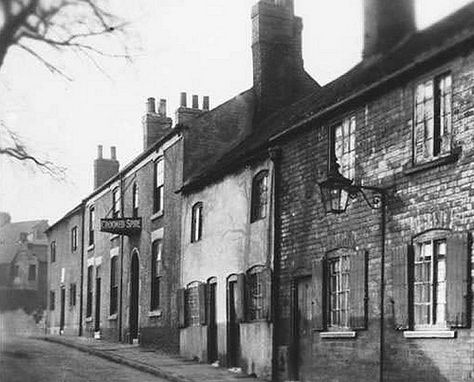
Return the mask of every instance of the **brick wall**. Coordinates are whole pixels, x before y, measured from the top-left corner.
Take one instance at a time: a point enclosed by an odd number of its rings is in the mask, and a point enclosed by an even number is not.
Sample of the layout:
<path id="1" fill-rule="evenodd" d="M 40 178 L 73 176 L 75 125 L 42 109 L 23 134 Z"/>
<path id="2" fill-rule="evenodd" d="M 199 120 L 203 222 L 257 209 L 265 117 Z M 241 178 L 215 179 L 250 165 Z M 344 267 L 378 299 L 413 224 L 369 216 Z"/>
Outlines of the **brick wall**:
<path id="1" fill-rule="evenodd" d="M 356 116 L 356 180 L 366 185 L 390 186 L 391 190 L 387 203 L 387 228 L 385 270 L 386 277 L 384 370 L 385 380 L 396 381 L 452 381 L 471 380 L 474 376 L 474 366 L 471 361 L 473 348 L 470 329 L 456 329 L 456 339 L 406 339 L 401 331 L 393 330 L 393 292 L 391 276 L 391 249 L 398 245 L 408 243 L 417 235 L 427 230 L 440 228 L 455 232 L 472 230 L 473 193 L 471 185 L 474 173 L 472 124 L 474 120 L 474 55 L 470 53 L 399 83 L 399 87 L 392 89 L 327 120 L 314 122 L 303 131 L 281 143 L 282 151 L 280 167 L 281 180 L 280 197 L 280 250 L 278 266 L 278 298 L 279 304 L 277 336 L 277 370 L 279 379 L 294 378 L 297 346 L 294 333 L 292 312 L 295 301 L 292 295 L 292 286 L 299 277 L 311 276 L 311 263 L 333 249 L 344 247 L 367 250 L 368 254 L 368 330 L 358 331 L 355 339 L 323 339 L 317 330 L 309 335 L 309 344 L 302 344 L 310 353 L 305 366 L 300 369 L 302 380 L 321 381 L 327 380 L 352 381 L 378 380 L 380 353 L 381 217 L 380 210 L 370 210 L 361 198 L 351 201 L 346 214 L 328 217 L 324 212 L 317 183 L 324 179 L 327 171 L 328 149 L 328 126 L 349 114 Z M 414 90 L 416 82 L 424 78 L 442 73 L 450 69 L 453 79 L 453 145 L 462 147 L 462 153 L 456 162 L 413 173 L 412 144 Z"/>

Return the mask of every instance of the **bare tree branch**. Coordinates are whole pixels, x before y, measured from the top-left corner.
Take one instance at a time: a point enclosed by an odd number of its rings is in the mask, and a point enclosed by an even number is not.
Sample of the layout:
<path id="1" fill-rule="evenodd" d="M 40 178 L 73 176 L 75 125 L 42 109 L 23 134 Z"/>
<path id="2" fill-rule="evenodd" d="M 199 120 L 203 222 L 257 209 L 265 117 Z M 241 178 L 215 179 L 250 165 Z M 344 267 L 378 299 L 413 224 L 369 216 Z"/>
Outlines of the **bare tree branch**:
<path id="1" fill-rule="evenodd" d="M 4 155 L 20 162 L 29 162 L 33 164 L 41 171 L 59 180 L 64 180 L 66 176 L 66 168 L 58 165 L 48 160 L 41 159 L 37 156 L 31 154 L 31 150 L 28 148 L 19 135 L 10 130 L 3 122 L 0 122 L 0 127 L 1 131 L 0 138 L 0 155 Z"/>

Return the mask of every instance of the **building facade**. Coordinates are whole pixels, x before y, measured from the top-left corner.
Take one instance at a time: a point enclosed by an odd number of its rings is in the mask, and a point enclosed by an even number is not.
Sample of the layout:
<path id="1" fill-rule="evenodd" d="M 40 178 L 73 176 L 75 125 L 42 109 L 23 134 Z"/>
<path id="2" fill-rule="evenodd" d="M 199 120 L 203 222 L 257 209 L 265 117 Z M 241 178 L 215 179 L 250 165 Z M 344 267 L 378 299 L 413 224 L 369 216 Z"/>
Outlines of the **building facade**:
<path id="1" fill-rule="evenodd" d="M 83 281 L 81 272 L 83 247 L 83 217 L 84 211 L 82 203 L 68 213 L 62 219 L 51 226 L 47 231 L 49 245 L 48 262 L 48 282 L 49 288 L 47 310 L 48 308 L 47 325 L 49 333 L 54 334 L 81 335 L 80 313 L 82 304 L 82 297 L 81 293 Z"/>
<path id="2" fill-rule="evenodd" d="M 0 212 L 0 311 L 22 309 L 29 314 L 36 312 L 40 318 L 46 306 L 47 274 L 47 240 L 44 232 L 48 227 L 47 220 L 41 220 L 18 222 L 12 222 L 8 213 Z"/>

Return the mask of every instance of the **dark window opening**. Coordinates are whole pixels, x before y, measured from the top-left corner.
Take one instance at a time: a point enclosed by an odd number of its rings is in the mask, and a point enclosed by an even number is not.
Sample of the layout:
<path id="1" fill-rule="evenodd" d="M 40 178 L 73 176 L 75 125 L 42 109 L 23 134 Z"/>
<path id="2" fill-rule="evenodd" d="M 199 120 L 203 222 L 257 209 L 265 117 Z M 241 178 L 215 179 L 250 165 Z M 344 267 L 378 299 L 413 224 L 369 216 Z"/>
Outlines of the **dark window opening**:
<path id="1" fill-rule="evenodd" d="M 34 264 L 30 264 L 29 266 L 28 277 L 28 281 L 35 281 L 36 279 L 36 265 Z"/>
<path id="2" fill-rule="evenodd" d="M 158 309 L 160 306 L 160 292 L 161 276 L 160 278 L 162 255 L 162 240 L 155 240 L 152 245 L 152 253 L 151 276 L 151 301 L 150 308 L 152 311 Z"/>
<path id="3" fill-rule="evenodd" d="M 110 315 L 117 313 L 118 309 L 118 284 L 119 278 L 118 269 L 119 271 L 118 262 L 118 256 L 114 256 L 111 260 L 111 264 L 110 275 L 111 279 L 110 284 Z"/>
<path id="4" fill-rule="evenodd" d="M 87 285 L 86 306 L 86 317 L 91 317 L 92 315 L 92 308 L 93 288 L 93 266 L 89 266 L 87 270 Z"/>

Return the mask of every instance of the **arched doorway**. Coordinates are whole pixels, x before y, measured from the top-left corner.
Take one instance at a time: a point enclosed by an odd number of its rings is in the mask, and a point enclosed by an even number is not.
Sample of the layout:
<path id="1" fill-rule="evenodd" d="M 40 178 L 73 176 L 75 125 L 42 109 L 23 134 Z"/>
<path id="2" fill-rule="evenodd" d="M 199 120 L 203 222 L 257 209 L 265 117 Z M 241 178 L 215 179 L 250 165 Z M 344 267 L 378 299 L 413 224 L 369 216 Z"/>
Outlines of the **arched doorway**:
<path id="1" fill-rule="evenodd" d="M 208 362 L 212 363 L 218 359 L 218 343 L 217 320 L 216 302 L 217 294 L 217 277 L 213 277 L 207 280 L 207 299 L 208 303 L 207 305 L 208 313 L 207 311 L 208 323 L 208 334 L 207 332 L 208 340 L 207 346 L 208 358 Z"/>
<path id="2" fill-rule="evenodd" d="M 138 252 L 135 248 L 132 253 L 132 256 L 130 270 L 130 299 L 129 312 L 130 310 L 129 319 L 130 343 L 133 343 L 134 339 L 138 339 L 139 308 L 139 265 Z"/>

